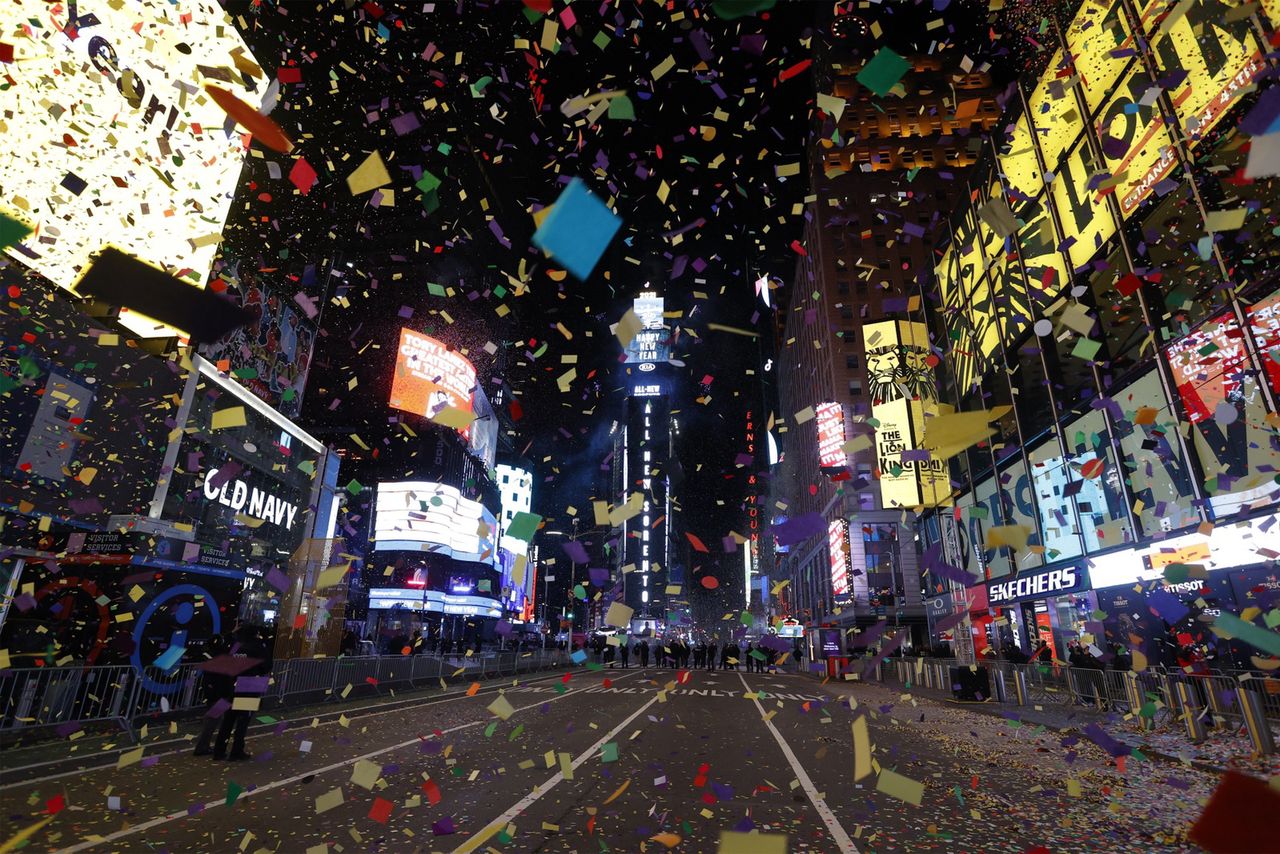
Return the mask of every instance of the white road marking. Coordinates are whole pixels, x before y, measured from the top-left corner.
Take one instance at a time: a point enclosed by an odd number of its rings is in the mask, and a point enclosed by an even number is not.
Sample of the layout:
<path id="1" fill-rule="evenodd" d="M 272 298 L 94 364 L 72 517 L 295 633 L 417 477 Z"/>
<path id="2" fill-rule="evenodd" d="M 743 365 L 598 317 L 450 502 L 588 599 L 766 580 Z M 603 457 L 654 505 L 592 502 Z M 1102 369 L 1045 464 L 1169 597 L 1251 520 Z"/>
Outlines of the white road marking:
<path id="1" fill-rule="evenodd" d="M 149 758 L 189 753 L 195 740 L 176 738 L 143 745 L 131 744 L 82 757 L 94 760 L 106 759 L 110 762 L 93 764 L 62 772 L 0 784 L 0 791 L 37 784 L 70 776 L 76 776 L 113 767 L 113 763 L 118 754 L 134 750 L 139 746 L 161 746 L 169 744 L 182 744 L 183 748 L 145 754 Z M 374 703 L 345 711 L 339 708 L 318 711 L 310 717 L 348 714 L 351 722 L 467 698 L 465 688 L 435 696 L 423 697 L 417 703 L 412 699 L 399 699 L 386 703 Z M 7 775 L 21 775 L 21 772 L 68 761 L 69 757 L 5 769 Z M 273 735 L 277 724 L 252 724 L 247 740 Z M 495 689 L 502 689 L 504 685 L 488 685 L 478 691 L 476 697 L 496 693 Z M 527 682 L 539 682 L 562 678 L 563 672 L 542 676 Z M 326 727 L 339 723 L 339 716 L 322 722 L 316 727 Z M 507 693 L 519 690 L 521 686 L 507 686 Z M 394 706 L 381 711 L 383 706 Z M 520 680 L 522 685 L 527 684 L 526 680 Z M 555 693 L 553 689 L 547 688 L 548 692 Z"/>
<path id="2" fill-rule="evenodd" d="M 544 784 L 536 788 L 483 829 L 454 850 L 453 854 L 467 854 L 476 850 L 495 834 L 506 827 L 510 822 L 564 779 L 563 772 L 557 772 Z M 576 769 L 599 752 L 602 746 L 614 738 L 633 720 L 657 701 L 658 697 L 655 695 L 601 738 L 583 753 L 571 762 L 570 769 Z"/>
<path id="3" fill-rule="evenodd" d="M 257 786 L 240 794 L 237 801 L 298 782 L 307 777 L 325 774 L 386 753 L 420 743 L 422 739 L 416 737 L 411 739 L 316 769 Z M 170 822 L 191 816 L 187 808 L 121 830 L 99 838 L 83 841 L 76 845 L 61 849 L 57 854 L 72 854 L 143 832 Z M 543 699 L 538 702 L 515 708 L 516 713 L 542 706 L 546 703 L 573 696 L 582 695 L 582 691 L 572 691 L 565 694 Z M 486 718 L 481 720 L 448 728 L 440 731 L 445 734 L 489 724 L 494 718 Z M 194 815 L 200 815 L 209 810 L 224 806 L 226 802 L 225 795 L 203 805 L 203 809 Z"/>
<path id="4" fill-rule="evenodd" d="M 838 846 L 838 850 L 847 854 L 858 854 L 858 850 L 814 785 L 804 768 L 780 733 L 770 719 L 764 717 L 764 710 L 758 699 L 752 699 L 761 715 L 762 721 L 773 736 L 787 759 L 798 781 L 821 818 Z M 738 676 L 747 692 L 753 691 L 739 672 Z"/>

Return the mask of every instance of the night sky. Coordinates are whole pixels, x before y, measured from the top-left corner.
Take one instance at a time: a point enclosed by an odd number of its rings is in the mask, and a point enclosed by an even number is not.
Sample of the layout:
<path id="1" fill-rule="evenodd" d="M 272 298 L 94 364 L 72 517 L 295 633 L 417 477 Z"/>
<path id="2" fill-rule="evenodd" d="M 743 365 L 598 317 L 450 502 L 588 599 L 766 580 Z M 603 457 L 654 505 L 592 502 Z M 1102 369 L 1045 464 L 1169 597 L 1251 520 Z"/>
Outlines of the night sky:
<path id="1" fill-rule="evenodd" d="M 659 290 L 667 300 L 678 378 L 674 396 L 685 440 L 678 450 L 687 477 L 679 494 L 686 528 L 711 545 L 743 526 L 746 475 L 767 465 L 762 441 L 751 466 L 737 466 L 748 408 L 763 424 L 757 343 L 753 338 L 708 329 L 707 323 L 766 331 L 771 317 L 754 295 L 754 280 L 763 273 L 784 284 L 773 301 L 784 303 L 799 251 L 808 178 L 804 152 L 815 123 L 813 69 L 807 64 L 817 39 L 830 39 L 831 5 L 787 2 L 760 14 L 724 20 L 709 3 L 575 4 L 544 17 L 537 3 L 227 4 L 268 77 L 283 80 L 272 118 L 298 143 L 291 156 L 249 157 L 226 230 L 225 261 L 269 279 L 337 255 L 324 313 L 300 422 L 356 463 L 399 430 L 387 400 L 399 327 L 409 326 L 466 349 L 491 397 L 500 386 L 519 404 L 500 457 L 521 456 L 535 466 L 535 509 L 561 528 L 572 506 L 587 518 L 629 377 L 619 361 L 621 348 L 609 330 L 644 286 Z M 554 203 L 570 177 L 581 178 L 624 222 L 588 280 L 580 281 L 532 245 L 533 212 Z M 887 43 L 906 53 L 945 38 L 967 42 L 985 36 L 985 4 L 934 1 L 858 12 L 881 25 L 880 40 L 841 39 L 855 53 Z M 393 178 L 394 206 L 371 203 L 378 193 L 351 194 L 344 179 L 375 150 Z M 627 92 L 636 119 L 566 117 L 559 107 L 568 100 L 616 90 Z M 300 155 L 318 176 L 304 195 L 289 184 L 291 161 Z M 427 172 L 441 180 L 430 200 L 415 185 Z M 578 375 L 563 393 L 556 380 L 571 366 Z M 800 163 L 799 175 L 779 178 L 778 169 Z M 942 28 L 923 29 L 924 20 L 943 20 Z M 323 281 L 302 290 L 320 297 Z"/>

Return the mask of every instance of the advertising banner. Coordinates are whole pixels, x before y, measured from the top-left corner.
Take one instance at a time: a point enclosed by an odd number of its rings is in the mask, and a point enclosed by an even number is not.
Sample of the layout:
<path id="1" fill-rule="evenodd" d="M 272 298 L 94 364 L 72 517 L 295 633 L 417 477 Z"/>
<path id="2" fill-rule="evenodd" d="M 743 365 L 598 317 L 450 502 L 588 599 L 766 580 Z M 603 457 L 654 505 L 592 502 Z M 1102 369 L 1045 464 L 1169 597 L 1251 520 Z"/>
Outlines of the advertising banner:
<path id="1" fill-rule="evenodd" d="M 1195 330 L 1165 348 L 1165 356 L 1172 370 L 1177 388 L 1189 421 L 1198 424 L 1212 417 L 1219 404 L 1238 396 L 1241 390 L 1242 371 L 1247 367 L 1248 357 L 1239 325 L 1229 311 L 1208 320 Z"/>
<path id="2" fill-rule="evenodd" d="M 1157 77 L 1173 81 L 1168 95 L 1193 147 L 1213 128 L 1236 100 L 1265 67 L 1260 46 L 1248 16 L 1224 14 L 1224 4 L 1219 0 L 1187 0 L 1174 5 L 1162 0 L 1139 0 L 1141 27 L 1149 36 L 1157 64 Z"/>
<path id="3" fill-rule="evenodd" d="M 214 0 L 189 0 L 177 6 L 167 0 L 82 0 L 77 4 L 51 4 L 41 0 L 19 0 L 6 6 L 7 21 L 26 32 L 13 40 L 14 60 L 5 67 L 8 84 L 0 92 L 0 128 L 8 139 L 26 141 L 9 147 L 0 163 L 0 209 L 36 228 L 34 235 L 6 251 L 62 288 L 71 288 L 92 254 L 111 244 L 194 285 L 204 285 L 247 149 L 242 137 L 226 128 L 227 115 L 202 89 L 211 83 L 256 106 L 262 97 L 245 80 L 263 77 L 232 21 Z M 174 335 L 174 331 L 135 312 L 124 311 L 121 324 L 141 337 Z"/>
<path id="4" fill-rule="evenodd" d="M 1246 313 L 1255 345 L 1260 355 L 1266 377 L 1272 390 L 1280 395 L 1280 289 L 1269 296 L 1247 308 Z"/>
<path id="5" fill-rule="evenodd" d="M 200 352 L 211 362 L 224 364 L 227 373 L 286 417 L 295 418 L 299 415 L 316 337 L 316 325 L 293 299 L 300 287 L 322 294 L 315 265 L 307 265 L 289 290 L 283 278 L 270 280 L 267 275 L 251 269 L 249 263 L 222 266 L 219 276 L 224 296 L 257 316 L 254 321 L 230 333 L 214 345 L 201 344 Z"/>
<path id="6" fill-rule="evenodd" d="M 828 550 L 832 591 L 833 597 L 837 599 L 847 598 L 849 594 L 848 522 L 841 518 L 828 523 Z"/>
<path id="7" fill-rule="evenodd" d="M 403 327 L 401 332 L 389 402 L 392 407 L 430 418 L 450 407 L 472 413 L 472 401 L 476 380 L 476 371 L 469 361 L 436 339 Z"/>
<path id="8" fill-rule="evenodd" d="M 815 410 L 818 440 L 819 467 L 824 468 L 847 468 L 847 457 L 843 449 L 846 439 L 846 432 L 843 407 L 838 402 L 828 402 L 819 405 Z"/>
<path id="9" fill-rule="evenodd" d="M 457 488 L 446 484 L 422 481 L 380 483 L 376 491 L 373 539 L 375 550 L 408 550 L 434 552 L 459 560 L 482 562 L 496 566 L 497 522 L 493 515 L 479 502 L 464 498 Z"/>
<path id="10" fill-rule="evenodd" d="M 921 452 L 926 414 L 936 407 L 936 389 L 932 370 L 927 363 L 931 354 L 926 327 L 922 323 L 902 321 L 882 321 L 864 326 L 865 352 L 876 437 L 877 465 L 882 501 L 885 507 L 937 506 L 950 496 L 949 466 L 946 460 L 933 458 Z"/>

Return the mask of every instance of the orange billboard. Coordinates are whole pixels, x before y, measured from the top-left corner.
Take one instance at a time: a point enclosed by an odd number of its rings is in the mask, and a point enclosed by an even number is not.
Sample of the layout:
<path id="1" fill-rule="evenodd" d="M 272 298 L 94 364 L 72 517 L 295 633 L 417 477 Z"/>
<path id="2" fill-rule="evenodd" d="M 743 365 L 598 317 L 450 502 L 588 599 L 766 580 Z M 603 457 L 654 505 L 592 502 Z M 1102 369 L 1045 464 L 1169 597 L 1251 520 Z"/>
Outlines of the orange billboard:
<path id="1" fill-rule="evenodd" d="M 392 407 L 432 419 L 449 406 L 471 413 L 473 391 L 476 381 L 476 373 L 472 363 L 456 352 L 450 351 L 445 344 L 433 338 L 406 328 L 401 332 L 389 402 Z"/>

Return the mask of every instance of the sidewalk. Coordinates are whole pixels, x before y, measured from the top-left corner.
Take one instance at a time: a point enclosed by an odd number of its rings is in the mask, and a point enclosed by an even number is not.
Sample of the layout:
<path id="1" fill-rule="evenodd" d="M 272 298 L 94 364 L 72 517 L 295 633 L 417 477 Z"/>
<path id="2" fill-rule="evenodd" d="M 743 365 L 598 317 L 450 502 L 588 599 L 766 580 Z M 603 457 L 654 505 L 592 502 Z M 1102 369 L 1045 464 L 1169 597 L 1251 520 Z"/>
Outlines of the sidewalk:
<path id="1" fill-rule="evenodd" d="M 86 766 L 115 757 L 119 753 L 147 746 L 149 754 L 158 749 L 167 748 L 171 751 L 183 751 L 191 749 L 203 726 L 203 707 L 179 715 L 160 718 L 141 728 L 136 744 L 121 730 L 78 731 L 69 738 L 49 738 L 26 744 L 12 746 L 1 751 L 5 773 L 0 784 L 11 784 L 14 771 L 41 765 L 43 772 L 59 770 L 55 766 L 81 764 Z M 427 702 L 452 699 L 468 695 L 473 682 L 479 685 L 476 695 L 493 693 L 513 685 L 562 680 L 567 672 L 576 674 L 577 670 L 547 669 L 511 675 L 484 677 L 472 672 L 442 688 L 435 684 L 414 689 L 385 689 L 385 693 L 361 694 L 345 699 L 339 697 L 293 706 L 278 706 L 254 716 L 249 729 L 249 737 L 288 727 L 291 722 L 328 723 L 345 719 L 352 721 L 371 713 L 382 713 Z"/>
<path id="2" fill-rule="evenodd" d="M 1206 727 L 1207 737 L 1202 743 L 1194 744 L 1189 741 L 1180 722 L 1167 724 L 1143 733 L 1120 713 L 1102 710 L 1091 706 L 1039 704 L 1023 706 L 991 700 L 982 703 L 955 701 L 945 692 L 914 684 L 907 690 L 888 673 L 885 682 L 821 680 L 828 689 L 860 686 L 881 689 L 897 701 L 910 698 L 929 700 L 942 708 L 961 709 L 1006 720 L 1011 728 L 1026 726 L 1064 733 L 1084 732 L 1086 728 L 1093 726 L 1112 739 L 1133 749 L 1142 756 L 1149 756 L 1219 774 L 1229 768 L 1266 779 L 1280 775 L 1280 753 L 1267 756 L 1254 756 L 1252 744 L 1242 726 L 1232 729 Z"/>

